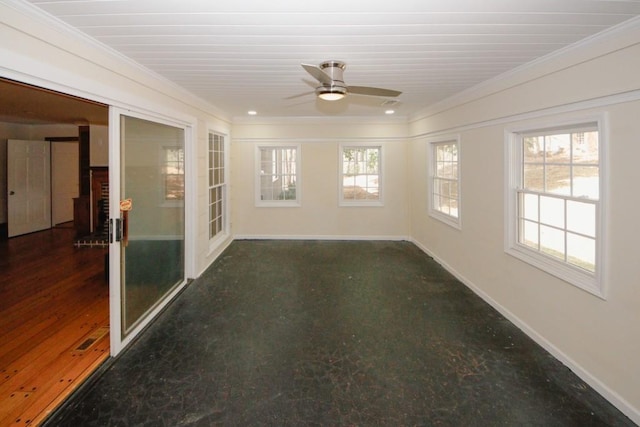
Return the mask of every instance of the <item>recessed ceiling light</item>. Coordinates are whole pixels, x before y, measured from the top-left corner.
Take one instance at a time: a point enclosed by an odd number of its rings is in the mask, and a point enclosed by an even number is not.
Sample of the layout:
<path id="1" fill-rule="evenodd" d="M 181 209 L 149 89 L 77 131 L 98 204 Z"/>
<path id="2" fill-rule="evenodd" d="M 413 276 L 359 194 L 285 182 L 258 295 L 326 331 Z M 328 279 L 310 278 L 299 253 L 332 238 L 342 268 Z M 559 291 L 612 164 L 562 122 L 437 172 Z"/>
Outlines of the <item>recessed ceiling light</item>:
<path id="1" fill-rule="evenodd" d="M 253 110 L 250 110 L 246 113 L 249 115 L 257 115 L 257 111 Z"/>
<path id="2" fill-rule="evenodd" d="M 390 115 L 394 114 L 395 112 L 394 110 L 390 109 L 388 110 L 387 111 L 386 109 L 385 114 Z"/>

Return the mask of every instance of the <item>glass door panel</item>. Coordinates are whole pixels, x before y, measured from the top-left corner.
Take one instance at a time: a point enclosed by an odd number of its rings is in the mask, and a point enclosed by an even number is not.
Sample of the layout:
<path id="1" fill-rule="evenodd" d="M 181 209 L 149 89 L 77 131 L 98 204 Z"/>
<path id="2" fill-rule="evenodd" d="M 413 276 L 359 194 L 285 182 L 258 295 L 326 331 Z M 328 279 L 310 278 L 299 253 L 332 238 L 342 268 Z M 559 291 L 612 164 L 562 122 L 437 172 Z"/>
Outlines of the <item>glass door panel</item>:
<path id="1" fill-rule="evenodd" d="M 173 290 L 185 281 L 185 215 L 184 196 L 185 180 L 184 167 L 185 129 L 129 116 L 120 115 L 120 216 L 122 223 L 122 235 L 120 243 L 120 290 L 121 312 L 121 339 L 125 338 Z"/>

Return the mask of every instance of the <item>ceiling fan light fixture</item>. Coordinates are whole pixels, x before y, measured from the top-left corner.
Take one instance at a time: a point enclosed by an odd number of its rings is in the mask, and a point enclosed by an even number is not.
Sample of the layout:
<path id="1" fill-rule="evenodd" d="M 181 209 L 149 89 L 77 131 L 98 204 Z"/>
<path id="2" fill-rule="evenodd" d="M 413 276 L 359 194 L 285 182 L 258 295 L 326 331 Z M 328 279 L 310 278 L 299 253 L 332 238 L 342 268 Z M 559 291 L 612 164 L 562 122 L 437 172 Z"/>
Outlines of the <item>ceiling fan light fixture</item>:
<path id="1" fill-rule="evenodd" d="M 331 86 L 326 86 L 322 85 L 316 89 L 316 93 L 319 98 L 323 100 L 330 101 L 336 101 L 341 99 L 345 97 L 347 91 L 346 87 L 333 85 Z"/>

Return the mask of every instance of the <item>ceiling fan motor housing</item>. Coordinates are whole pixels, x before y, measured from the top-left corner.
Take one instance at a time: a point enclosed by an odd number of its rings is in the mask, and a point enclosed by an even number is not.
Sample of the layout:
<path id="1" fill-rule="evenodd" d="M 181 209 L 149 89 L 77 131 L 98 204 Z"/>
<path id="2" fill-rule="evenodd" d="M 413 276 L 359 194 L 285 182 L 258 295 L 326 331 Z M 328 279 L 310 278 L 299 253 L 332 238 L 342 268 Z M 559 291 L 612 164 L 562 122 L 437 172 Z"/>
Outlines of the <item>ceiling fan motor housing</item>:
<path id="1" fill-rule="evenodd" d="M 322 84 L 316 88 L 316 95 L 320 96 L 329 94 L 346 95 L 347 91 L 347 87 L 343 79 L 343 72 L 347 65 L 344 62 L 331 60 L 332 61 L 326 61 L 320 64 L 319 68 L 331 78 L 332 82 L 331 84 Z"/>

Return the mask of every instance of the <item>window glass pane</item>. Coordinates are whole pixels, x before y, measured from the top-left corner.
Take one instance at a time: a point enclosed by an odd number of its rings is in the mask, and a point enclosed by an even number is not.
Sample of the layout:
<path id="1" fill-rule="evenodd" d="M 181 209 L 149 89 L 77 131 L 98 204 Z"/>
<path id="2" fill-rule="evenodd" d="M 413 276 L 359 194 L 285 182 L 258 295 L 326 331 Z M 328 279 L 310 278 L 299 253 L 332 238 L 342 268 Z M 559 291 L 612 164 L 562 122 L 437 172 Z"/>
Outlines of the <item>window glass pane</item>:
<path id="1" fill-rule="evenodd" d="M 540 227 L 540 250 L 546 254 L 564 260 L 565 244 L 564 239 L 565 233 L 560 230 L 542 225 Z"/>
<path id="2" fill-rule="evenodd" d="M 545 139 L 545 163 L 570 163 L 571 159 L 570 157 L 571 153 L 571 135 L 568 133 L 562 134 L 548 135 Z"/>
<path id="3" fill-rule="evenodd" d="M 595 205 L 591 203 L 585 203 L 573 201 L 567 201 L 567 230 L 586 235 L 591 237 L 595 237 L 596 211 Z"/>
<path id="4" fill-rule="evenodd" d="M 530 136 L 523 138 L 523 159 L 525 163 L 538 162 L 543 162 L 544 146 L 544 137 L 534 137 Z"/>
<path id="5" fill-rule="evenodd" d="M 539 213 L 538 204 L 539 196 L 537 195 L 522 193 L 520 193 L 520 214 L 523 218 L 535 221 L 538 221 L 538 211 Z"/>
<path id="6" fill-rule="evenodd" d="M 355 200 L 359 197 L 356 196 L 358 191 L 357 187 L 352 185 L 344 185 L 343 188 L 343 199 L 348 200 Z"/>
<path id="7" fill-rule="evenodd" d="M 571 166 L 548 165 L 545 170 L 545 178 L 546 192 L 555 194 L 570 195 L 571 193 Z"/>
<path id="8" fill-rule="evenodd" d="M 572 264 L 582 268 L 591 272 L 595 272 L 595 240 L 590 238 L 589 238 L 569 233 L 567 235 L 567 261 Z"/>
<path id="9" fill-rule="evenodd" d="M 542 192 L 544 188 L 544 167 L 541 165 L 535 165 L 527 164 L 524 165 L 523 184 L 523 188 L 532 191 Z"/>
<path id="10" fill-rule="evenodd" d="M 456 181 L 453 181 L 449 182 L 449 187 L 450 191 L 449 193 L 451 197 L 457 201 L 458 197 L 458 182 Z"/>
<path id="11" fill-rule="evenodd" d="M 449 214 L 454 217 L 457 218 L 459 217 L 459 213 L 456 199 L 451 199 L 450 202 L 450 212 Z"/>
<path id="12" fill-rule="evenodd" d="M 447 197 L 441 195 L 440 197 L 439 195 L 439 204 L 440 210 L 444 213 L 449 214 L 450 212 L 450 207 L 448 202 L 448 198 L 445 198 Z"/>
<path id="13" fill-rule="evenodd" d="M 574 166 L 573 170 L 574 174 L 573 185 L 573 195 L 576 197 L 586 197 L 597 201 L 599 197 L 599 170 L 598 166 Z"/>
<path id="14" fill-rule="evenodd" d="M 521 243 L 536 249 L 538 248 L 539 240 L 539 226 L 536 222 L 526 221 L 521 221 L 520 223 L 521 231 L 519 241 Z"/>
<path id="15" fill-rule="evenodd" d="M 539 201 L 540 205 L 540 221 L 541 223 L 557 227 L 564 228 L 565 221 L 564 200 L 559 198 L 551 197 L 541 196 Z"/>
<path id="16" fill-rule="evenodd" d="M 435 196 L 441 194 L 441 188 L 440 190 L 442 180 L 435 178 L 433 180 L 433 185 L 432 194 Z"/>
<path id="17" fill-rule="evenodd" d="M 599 150 L 598 131 L 591 131 L 589 132 L 581 132 L 572 134 L 573 140 L 573 163 L 585 163 L 597 165 L 599 161 Z"/>
<path id="18" fill-rule="evenodd" d="M 436 193 L 440 195 L 449 196 L 449 181 L 443 180 L 438 180 L 437 184 Z"/>

